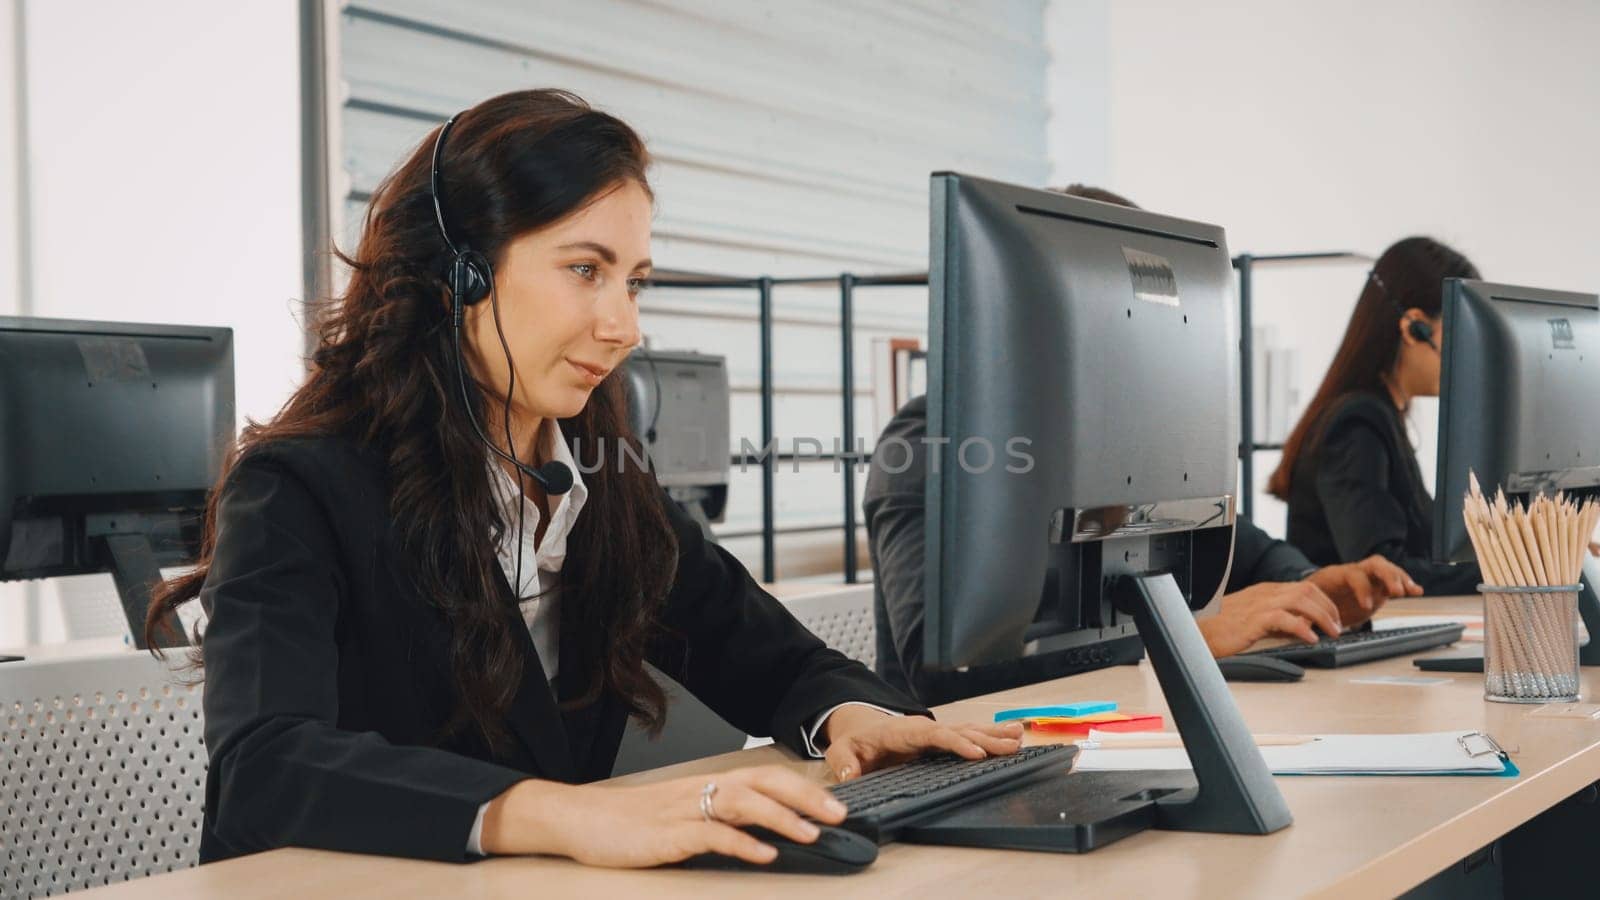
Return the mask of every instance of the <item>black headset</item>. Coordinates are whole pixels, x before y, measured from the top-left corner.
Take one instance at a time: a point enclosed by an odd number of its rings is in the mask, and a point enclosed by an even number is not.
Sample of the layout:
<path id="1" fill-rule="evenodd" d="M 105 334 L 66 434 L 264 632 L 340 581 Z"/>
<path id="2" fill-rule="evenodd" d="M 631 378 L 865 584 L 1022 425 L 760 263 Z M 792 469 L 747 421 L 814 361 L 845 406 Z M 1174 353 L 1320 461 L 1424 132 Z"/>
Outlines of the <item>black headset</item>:
<path id="1" fill-rule="evenodd" d="M 493 267 L 487 258 L 464 243 L 458 244 L 450 237 L 443 208 L 441 183 L 443 150 L 447 136 L 459 117 L 459 112 L 446 121 L 440 128 L 432 154 L 430 188 L 436 220 L 442 237 L 451 257 L 446 267 L 445 280 L 451 301 L 451 322 L 458 382 L 469 420 L 477 436 L 488 449 L 536 481 L 548 495 L 561 495 L 572 489 L 573 473 L 565 464 L 555 460 L 537 467 L 524 464 L 517 457 L 502 450 L 488 439 L 476 417 L 474 405 L 469 394 L 461 345 L 461 334 L 465 307 L 480 302 L 488 296 L 495 304 Z M 496 311 L 495 321 L 506 356 L 507 367 L 511 380 L 506 393 L 504 417 L 507 422 L 509 447 L 509 411 L 515 376 L 514 364 Z"/>
<path id="2" fill-rule="evenodd" d="M 437 136 L 432 155 L 430 179 L 430 191 L 437 222 L 443 239 L 451 255 L 446 272 L 446 282 L 451 294 L 453 306 L 453 322 L 459 327 L 463 307 L 476 304 L 490 295 L 493 283 L 492 267 L 485 257 L 463 244 L 458 246 L 449 235 L 442 206 L 441 171 L 443 148 L 448 134 L 458 118 L 459 113 L 445 122 Z"/>
<path id="3" fill-rule="evenodd" d="M 1407 332 L 1412 338 L 1429 346 L 1437 353 L 1441 350 L 1434 340 L 1434 329 L 1432 324 L 1424 319 L 1408 318 Z M 1402 318 L 1406 318 L 1408 310 L 1392 297 L 1383 281 L 1373 269 L 1369 274 L 1369 279 L 1375 283 L 1383 294 L 1400 314 Z"/>

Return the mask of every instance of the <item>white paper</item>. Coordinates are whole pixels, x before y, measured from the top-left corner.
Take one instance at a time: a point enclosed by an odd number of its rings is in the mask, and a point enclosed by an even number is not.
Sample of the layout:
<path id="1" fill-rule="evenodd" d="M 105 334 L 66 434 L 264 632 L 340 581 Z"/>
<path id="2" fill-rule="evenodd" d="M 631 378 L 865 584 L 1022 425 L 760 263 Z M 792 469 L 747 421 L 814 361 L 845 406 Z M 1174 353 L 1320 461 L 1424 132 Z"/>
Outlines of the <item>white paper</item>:
<path id="1" fill-rule="evenodd" d="M 1482 615 L 1405 615 L 1382 616 L 1373 620 L 1373 627 L 1375 631 L 1445 624 L 1462 624 L 1465 629 L 1458 643 L 1481 643 L 1483 639 L 1484 624 Z"/>
<path id="2" fill-rule="evenodd" d="M 1483 625 L 1483 616 L 1474 614 L 1454 615 L 1404 615 L 1383 616 L 1373 619 L 1373 629 L 1379 631 L 1415 627 L 1449 624 L 1461 624 L 1470 630 L 1474 628 L 1481 629 Z"/>
<path id="3" fill-rule="evenodd" d="M 1491 753 L 1471 757 L 1457 740 L 1473 731 L 1456 731 L 1435 733 L 1372 735 L 1364 734 L 1320 735 L 1307 744 L 1259 748 L 1271 772 L 1278 775 L 1309 774 L 1426 774 L 1446 772 L 1500 772 L 1505 767 L 1499 755 Z M 1192 768 L 1182 748 L 1157 749 L 1120 749 L 1097 747 L 1080 750 L 1073 766 L 1074 771 L 1174 770 Z"/>

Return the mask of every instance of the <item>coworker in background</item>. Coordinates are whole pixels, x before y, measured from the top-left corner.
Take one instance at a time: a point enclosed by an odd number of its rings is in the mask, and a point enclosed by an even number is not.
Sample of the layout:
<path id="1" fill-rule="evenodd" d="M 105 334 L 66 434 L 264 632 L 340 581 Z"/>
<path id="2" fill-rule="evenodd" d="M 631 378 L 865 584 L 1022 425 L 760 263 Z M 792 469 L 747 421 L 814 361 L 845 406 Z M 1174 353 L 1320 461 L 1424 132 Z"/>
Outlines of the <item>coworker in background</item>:
<path id="1" fill-rule="evenodd" d="M 926 396 L 918 396 L 907 402 L 886 427 L 878 443 L 897 438 L 912 450 L 903 467 L 891 468 L 875 455 L 868 477 L 863 500 L 873 570 L 878 674 L 892 685 L 913 693 L 925 703 L 936 704 L 1067 675 L 1078 669 L 1065 662 L 1065 654 L 1045 654 L 952 673 L 923 668 L 925 487 L 928 466 Z M 1290 544 L 1273 539 L 1241 517 L 1236 524 L 1233 564 L 1217 613 L 1197 620 L 1211 653 L 1219 657 L 1241 652 L 1261 638 L 1280 635 L 1316 642 L 1314 626 L 1331 635 L 1364 623 L 1388 597 L 1422 593 L 1402 570 L 1378 556 L 1354 564 L 1318 568 Z M 1069 195 L 1132 207 L 1128 200 L 1103 189 L 1075 184 L 1059 191 Z"/>
<path id="2" fill-rule="evenodd" d="M 913 397 L 894 417 L 878 441 L 898 439 L 911 449 L 908 460 L 892 469 L 875 454 L 869 473 L 863 501 L 873 573 L 877 672 L 884 680 L 932 705 L 1069 675 L 1084 668 L 1067 663 L 1065 653 L 1037 655 L 961 671 L 936 671 L 923 668 L 924 631 L 925 484 L 928 467 L 926 396 Z M 1331 636 L 1366 622 L 1388 597 L 1420 594 L 1422 590 L 1391 562 L 1376 556 L 1354 564 L 1317 567 L 1290 544 L 1270 537 L 1241 516 L 1236 521 L 1232 568 L 1216 613 L 1196 620 L 1212 655 L 1222 657 L 1243 651 L 1262 638 L 1284 635 L 1311 642 L 1318 640 L 1314 627 Z"/>
<path id="3" fill-rule="evenodd" d="M 371 202 L 346 292 L 321 319 L 311 375 L 269 424 L 248 426 L 213 498 L 199 568 L 160 587 L 146 631 L 196 595 L 204 604 L 205 735 L 209 758 L 201 855 L 203 862 L 286 845 L 448 860 L 479 854 L 549 853 L 612 867 L 655 865 L 710 851 L 767 863 L 776 851 L 733 825 L 760 824 L 801 843 L 816 839 L 814 820 L 839 823 L 846 811 L 819 783 L 775 766 L 627 788 L 581 786 L 610 774 L 627 717 L 660 726 L 666 699 L 644 664 L 659 666 L 736 726 L 820 759 L 841 779 L 938 747 L 973 759 L 1017 750 L 1020 727 L 936 724 L 921 706 L 814 637 L 664 495 L 649 471 L 618 446 L 630 441 L 619 365 L 639 341 L 637 293 L 650 272 L 651 203 L 645 146 L 629 126 L 562 91 L 518 91 L 488 100 L 445 123 L 381 184 Z"/>
<path id="4" fill-rule="evenodd" d="M 1428 237 L 1407 237 L 1385 250 L 1370 272 L 1330 369 L 1285 445 L 1281 460 L 1268 485 L 1269 491 L 1288 503 L 1287 538 L 1315 563 L 1330 564 L 1380 555 L 1398 564 L 1430 594 L 1472 593 L 1481 579 L 1477 564 L 1453 565 L 1431 562 L 1433 500 L 1425 483 L 1403 420 L 1414 397 L 1440 395 L 1442 281 L 1449 277 L 1479 278 L 1478 270 L 1462 254 Z"/>

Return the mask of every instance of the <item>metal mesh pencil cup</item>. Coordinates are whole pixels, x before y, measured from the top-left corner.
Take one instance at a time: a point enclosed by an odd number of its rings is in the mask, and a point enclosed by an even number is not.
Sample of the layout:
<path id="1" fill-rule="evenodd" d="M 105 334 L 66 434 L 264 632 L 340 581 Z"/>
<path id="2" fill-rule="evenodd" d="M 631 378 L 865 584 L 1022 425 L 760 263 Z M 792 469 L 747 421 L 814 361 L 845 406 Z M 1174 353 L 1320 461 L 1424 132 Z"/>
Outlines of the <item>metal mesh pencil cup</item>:
<path id="1" fill-rule="evenodd" d="M 1577 613 L 1578 585 L 1503 587 L 1479 584 L 1484 606 L 1484 646 L 1485 698 L 1489 701 L 1527 703 L 1579 700 L 1579 679 Z"/>

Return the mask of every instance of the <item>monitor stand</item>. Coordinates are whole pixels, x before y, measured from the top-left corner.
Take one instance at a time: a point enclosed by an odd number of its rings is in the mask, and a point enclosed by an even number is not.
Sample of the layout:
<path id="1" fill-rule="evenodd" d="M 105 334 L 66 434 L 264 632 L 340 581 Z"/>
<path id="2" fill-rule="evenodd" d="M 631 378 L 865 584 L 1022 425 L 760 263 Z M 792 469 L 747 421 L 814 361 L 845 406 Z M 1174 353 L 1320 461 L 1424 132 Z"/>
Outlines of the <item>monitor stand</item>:
<path id="1" fill-rule="evenodd" d="M 1600 594 L 1600 559 L 1589 555 L 1585 551 L 1577 603 L 1579 615 L 1589 636 L 1588 642 L 1579 648 L 1579 666 L 1600 666 Z M 1481 650 L 1475 653 L 1425 657 L 1414 661 L 1417 667 L 1427 671 L 1484 672 L 1484 662 Z"/>
<path id="2" fill-rule="evenodd" d="M 1117 585 L 1119 607 L 1131 610 L 1192 766 L 1192 771 L 1071 773 L 1060 778 L 1033 782 L 1017 791 L 991 798 L 905 829 L 899 838 L 908 842 L 1075 852 L 1085 852 L 1146 828 L 1238 834 L 1268 834 L 1290 825 L 1291 815 L 1203 639 L 1180 588 L 1171 575 L 1122 577 Z"/>
<path id="3" fill-rule="evenodd" d="M 111 562 L 110 571 L 136 647 L 142 650 L 150 649 L 145 639 L 145 623 L 152 596 L 152 587 L 162 579 L 153 549 L 147 536 L 139 533 L 112 533 L 99 536 L 104 542 Z M 160 629 L 158 645 L 162 647 L 186 646 L 187 642 L 177 618 L 169 613 Z"/>

